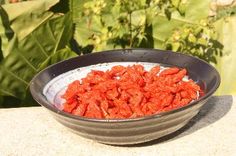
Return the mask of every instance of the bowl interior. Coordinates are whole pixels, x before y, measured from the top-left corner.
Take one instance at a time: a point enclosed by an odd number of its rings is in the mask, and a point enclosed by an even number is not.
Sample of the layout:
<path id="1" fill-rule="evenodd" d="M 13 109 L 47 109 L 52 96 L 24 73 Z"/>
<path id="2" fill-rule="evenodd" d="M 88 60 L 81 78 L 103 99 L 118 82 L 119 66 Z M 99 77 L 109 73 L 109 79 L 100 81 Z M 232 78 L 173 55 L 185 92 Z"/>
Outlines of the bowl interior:
<path id="1" fill-rule="evenodd" d="M 66 90 L 68 85 L 72 82 L 76 80 L 80 80 L 85 77 L 92 70 L 97 70 L 106 71 L 117 65 L 127 66 L 135 64 L 140 64 L 148 71 L 153 67 L 157 65 L 161 65 L 161 71 L 168 67 L 168 65 L 156 63 L 142 62 L 112 62 L 108 63 L 101 63 L 93 65 L 77 68 L 73 70 L 68 71 L 54 78 L 50 81 L 46 85 L 43 90 L 43 94 L 51 104 L 56 106 L 59 110 L 63 110 L 63 105 L 65 101 L 62 97 Z M 201 80 L 197 79 L 195 80 L 204 90 L 204 84 Z"/>
<path id="2" fill-rule="evenodd" d="M 220 83 L 220 77 L 217 71 L 212 66 L 205 62 L 201 60 L 194 57 L 178 53 L 168 51 L 164 51 L 151 49 L 127 49 L 125 50 L 114 50 L 103 52 L 90 54 L 73 58 L 56 64 L 49 67 L 42 71 L 34 77 L 30 85 L 30 90 L 33 97 L 38 103 L 54 112 L 63 114 L 64 115 L 75 118 L 74 115 L 71 115 L 62 111 L 61 112 L 63 100 L 59 97 L 65 90 L 66 86 L 75 79 L 79 79 L 83 77 L 92 69 L 108 69 L 112 66 L 119 64 L 124 65 L 133 64 L 138 62 L 143 64 L 147 69 L 155 65 L 159 64 L 165 66 L 176 66 L 182 68 L 187 68 L 189 77 L 199 84 L 206 94 L 198 100 L 190 104 L 194 105 L 197 101 L 205 99 L 215 92 L 218 87 Z M 99 66 L 100 63 L 107 63 L 107 66 Z M 56 107 L 53 105 L 56 104 Z"/>

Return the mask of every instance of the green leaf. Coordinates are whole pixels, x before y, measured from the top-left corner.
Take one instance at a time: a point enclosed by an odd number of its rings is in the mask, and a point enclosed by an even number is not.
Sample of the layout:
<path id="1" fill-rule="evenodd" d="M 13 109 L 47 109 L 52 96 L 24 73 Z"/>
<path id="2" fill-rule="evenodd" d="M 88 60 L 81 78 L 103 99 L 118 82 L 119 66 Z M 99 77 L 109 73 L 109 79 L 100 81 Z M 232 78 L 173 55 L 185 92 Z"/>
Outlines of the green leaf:
<path id="1" fill-rule="evenodd" d="M 69 10 L 71 11 L 72 15 L 73 22 L 75 23 L 80 20 L 80 16 L 81 12 L 83 9 L 85 3 L 90 1 L 92 0 L 69 0 Z"/>
<path id="2" fill-rule="evenodd" d="M 88 20 L 84 18 L 79 21 L 81 22 L 76 22 L 75 25 L 75 30 L 74 37 L 81 46 L 86 46 L 90 44 L 92 44 L 93 40 L 92 36 L 98 36 L 102 34 L 101 30 L 103 29 L 103 26 L 100 21 L 102 19 L 98 16 L 92 16 L 88 22 Z M 91 25 L 89 24 L 92 23 Z"/>
<path id="3" fill-rule="evenodd" d="M 179 42 L 176 42 L 172 43 L 172 50 L 174 51 L 178 51 L 180 47 L 181 46 Z"/>
<path id="4" fill-rule="evenodd" d="M 197 43 L 201 44 L 202 45 L 207 46 L 207 40 L 203 38 L 199 38 L 197 41 Z"/>
<path id="5" fill-rule="evenodd" d="M 5 31 L 4 33 L 8 36 L 14 36 L 11 34 L 15 34 L 19 41 L 23 39 L 40 25 L 49 19 L 53 16 L 53 12 L 49 11 L 48 10 L 60 0 L 35 0 L 33 1 L 27 1 L 19 3 L 7 4 L 0 6 L 0 13 L 5 24 L 10 23 L 11 24 L 9 28 L 5 27 Z M 12 51 L 12 47 L 8 46 L 9 42 L 7 40 L 3 38 L 2 48 L 4 57 L 5 57 Z M 0 30 L 0 37 L 3 34 Z"/>
<path id="6" fill-rule="evenodd" d="M 131 17 L 132 19 L 131 24 L 134 26 L 141 26 L 145 25 L 146 20 L 145 11 L 146 10 L 138 10 L 133 12 L 132 11 Z"/>
<path id="7" fill-rule="evenodd" d="M 54 53 L 47 58 L 40 66 L 38 70 L 42 70 L 47 67 L 53 64 L 64 60 L 67 59 L 77 56 L 77 54 L 69 49 L 70 48 L 66 48 L 59 50 L 55 53 Z M 18 102 L 18 106 L 20 104 L 21 107 L 32 106 L 37 106 L 38 104 L 39 103 L 35 102 L 30 93 L 30 91 L 28 87 L 26 91 L 26 96 L 24 98 L 21 102 Z M 4 103 L 5 105 L 5 100 Z"/>
<path id="8" fill-rule="evenodd" d="M 6 12 L 2 7 L 1 5 L 0 8 L 0 44 L 1 58 L 2 58 L 8 54 L 5 52 L 3 51 L 5 51 L 7 46 L 8 46 L 10 40 L 13 38 L 14 34 L 14 33 L 11 27 L 10 26 L 10 22 L 8 18 L 8 16 Z"/>
<path id="9" fill-rule="evenodd" d="M 177 8 L 178 7 L 181 0 L 171 0 L 171 1 L 173 5 L 173 6 Z"/>
<path id="10" fill-rule="evenodd" d="M 42 68 L 41 65 L 46 64 L 45 61 L 47 62 L 49 57 L 53 57 L 57 52 L 59 50 L 65 47 L 68 43 L 71 38 L 72 28 L 72 24 L 70 14 L 69 14 L 58 17 L 53 17 L 41 24 L 33 31 L 24 38 L 23 40 L 19 41 L 15 38 L 13 45 L 14 45 L 10 54 L 5 58 L 3 60 L 0 65 L 0 94 L 9 96 L 13 96 L 22 99 L 24 98 L 30 81 L 34 75 Z"/>
<path id="11" fill-rule="evenodd" d="M 209 5 L 212 0 L 207 0 L 203 2 L 199 2 L 194 0 L 171 1 L 160 0 L 162 1 L 147 1 L 143 0 L 131 1 L 126 0 L 122 1 L 116 1 L 112 2 L 103 0 L 78 1 L 70 0 L 70 6 L 73 16 L 73 20 L 75 24 L 75 29 L 74 38 L 81 47 L 92 46 L 94 51 L 98 50 L 113 49 L 119 47 L 123 48 L 132 47 L 144 47 L 165 49 L 166 40 L 172 36 L 174 30 L 183 28 L 185 26 L 197 27 L 201 25 L 200 21 L 204 19 L 207 21 L 209 10 L 210 10 Z M 189 35 L 189 40 L 184 38 L 183 42 L 191 41 L 189 43 L 195 43 L 199 37 L 199 35 L 194 33 L 194 36 Z M 183 49 L 182 42 L 180 46 L 172 46 L 178 49 Z M 145 41 L 147 39 L 151 39 L 151 42 Z M 189 33 L 186 33 L 185 36 L 188 37 Z M 105 8 L 101 9 L 104 4 Z M 148 28 L 150 25 L 152 29 Z"/>
<path id="12" fill-rule="evenodd" d="M 195 36 L 191 33 L 188 37 L 189 42 L 193 42 L 192 43 L 196 42 L 196 40 L 197 40 Z"/>
<path id="13" fill-rule="evenodd" d="M 63 60 L 71 58 L 77 56 L 77 54 L 68 48 L 64 48 L 64 49 L 59 50 L 55 53 L 50 56 L 40 65 L 39 70 L 41 70 L 57 62 L 63 61 Z"/>
<path id="14" fill-rule="evenodd" d="M 112 21 L 111 14 L 108 15 L 106 12 L 110 12 L 109 8 L 112 2 L 113 1 L 107 2 L 109 1 L 97 0 L 99 1 L 91 0 L 87 0 L 83 1 L 79 0 L 70 0 L 70 10 L 72 14 L 73 24 L 74 22 L 75 26 L 74 39 L 78 42 L 80 46 L 84 47 L 96 44 L 96 46 L 94 46 L 96 50 L 103 49 L 103 47 L 107 45 L 104 41 L 104 40 L 108 40 L 106 36 L 107 36 L 106 32 L 103 31 L 107 29 L 102 21 L 102 20 L 107 21 L 108 19 Z M 99 10 L 99 7 L 103 7 L 102 11 L 102 15 L 101 17 L 99 13 L 95 13 L 100 11 L 95 10 Z M 113 22 L 108 22 L 111 24 L 116 24 Z"/>
<path id="15" fill-rule="evenodd" d="M 178 10 L 181 15 L 184 15 L 186 11 L 187 5 L 188 4 L 184 3 L 181 2 L 178 7 Z M 201 2 L 200 1 L 200 3 L 201 3 Z"/>
<path id="16" fill-rule="evenodd" d="M 156 15 L 154 19 L 152 19 L 153 33 L 154 43 L 154 47 L 164 49 L 163 45 L 166 39 L 170 37 L 175 29 L 180 29 L 185 25 L 195 25 L 195 26 L 199 25 L 199 21 L 208 17 L 209 9 L 209 5 L 211 1 L 212 0 L 201 1 L 201 2 L 194 0 L 188 0 L 186 3 L 185 16 L 180 15 L 177 11 L 172 13 L 171 18 L 171 20 L 168 20 L 164 14 L 160 14 Z"/>
<path id="17" fill-rule="evenodd" d="M 215 25 L 219 34 L 219 41 L 223 43 L 224 47 L 223 56 L 217 58 L 217 64 L 216 66 L 221 76 L 221 83 L 220 88 L 219 88 L 217 93 L 221 95 L 229 95 L 227 94 L 233 95 L 231 94 L 236 95 L 236 51 L 235 53 L 236 45 L 235 43 L 236 39 L 236 15 L 225 18 L 223 18 L 216 22 Z"/>

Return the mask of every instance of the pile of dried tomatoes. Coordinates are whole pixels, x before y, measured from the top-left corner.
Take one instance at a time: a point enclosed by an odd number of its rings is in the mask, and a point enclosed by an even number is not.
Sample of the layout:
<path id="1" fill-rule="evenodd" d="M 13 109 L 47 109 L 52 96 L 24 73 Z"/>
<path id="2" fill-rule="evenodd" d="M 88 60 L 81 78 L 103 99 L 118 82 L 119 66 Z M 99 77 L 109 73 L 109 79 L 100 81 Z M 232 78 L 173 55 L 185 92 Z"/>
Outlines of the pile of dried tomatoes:
<path id="1" fill-rule="evenodd" d="M 191 79 L 184 80 L 183 78 L 187 75 L 187 70 L 174 67 L 161 70 L 160 66 L 153 67 L 150 71 L 146 71 L 143 66 L 139 64 L 125 67 L 120 65 L 112 67 L 111 70 L 103 71 L 93 70 L 84 78 L 80 80 L 77 80 L 69 84 L 66 91 L 62 97 L 65 101 L 63 110 L 72 114 L 92 118 L 115 119 L 134 118 L 164 112 L 184 106 L 197 99 L 201 90 L 199 86 Z"/>

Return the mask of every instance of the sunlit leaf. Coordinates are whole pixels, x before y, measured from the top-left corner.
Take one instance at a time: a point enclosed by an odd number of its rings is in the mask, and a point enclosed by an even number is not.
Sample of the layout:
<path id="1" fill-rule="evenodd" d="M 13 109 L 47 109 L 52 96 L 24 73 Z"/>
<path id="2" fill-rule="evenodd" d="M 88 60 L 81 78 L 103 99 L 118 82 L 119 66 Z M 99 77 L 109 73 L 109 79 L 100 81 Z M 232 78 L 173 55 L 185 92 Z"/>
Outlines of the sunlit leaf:
<path id="1" fill-rule="evenodd" d="M 19 3 L 7 4 L 0 6 L 0 11 L 1 17 L 4 23 L 5 23 L 5 31 L 0 31 L 0 36 L 2 36 L 4 32 L 8 39 L 4 38 L 3 39 L 2 46 L 3 56 L 5 57 L 11 52 L 13 47 L 9 46 L 9 42 L 8 41 L 12 38 L 13 34 L 20 40 L 24 39 L 27 35 L 36 29 L 36 28 L 49 19 L 53 16 L 53 12 L 49 11 L 48 10 L 60 0 L 35 0 L 33 1 L 27 1 Z M 0 30 L 2 25 L 1 26 L 1 21 L 0 24 Z M 8 27 L 6 27 L 9 23 Z"/>
<path id="2" fill-rule="evenodd" d="M 59 59 L 53 59 L 57 52 L 59 50 L 65 47 L 68 43 L 70 39 L 72 34 L 71 35 L 72 25 L 70 15 L 67 15 L 49 19 L 40 25 L 33 31 L 29 34 L 21 41 L 15 40 L 14 46 L 10 54 L 1 62 L 0 67 L 0 94 L 5 95 L 12 96 L 23 99 L 25 97 L 25 93 L 28 87 L 30 81 L 35 74 L 42 68 L 43 64 L 47 64 L 54 61 L 56 61 Z M 70 57 L 70 55 L 61 55 L 63 56 Z"/>
<path id="3" fill-rule="evenodd" d="M 216 61 L 217 61 L 216 67 L 220 73 L 221 77 L 221 84 L 219 89 L 218 90 L 218 94 L 222 95 L 223 94 L 232 94 L 236 95 L 236 51 L 235 53 L 236 45 L 235 43 L 236 39 L 236 16 L 230 16 L 232 17 L 223 18 L 218 21 L 215 23 L 217 30 L 219 34 L 219 41 L 223 43 L 224 46 L 223 57 L 218 57 Z"/>

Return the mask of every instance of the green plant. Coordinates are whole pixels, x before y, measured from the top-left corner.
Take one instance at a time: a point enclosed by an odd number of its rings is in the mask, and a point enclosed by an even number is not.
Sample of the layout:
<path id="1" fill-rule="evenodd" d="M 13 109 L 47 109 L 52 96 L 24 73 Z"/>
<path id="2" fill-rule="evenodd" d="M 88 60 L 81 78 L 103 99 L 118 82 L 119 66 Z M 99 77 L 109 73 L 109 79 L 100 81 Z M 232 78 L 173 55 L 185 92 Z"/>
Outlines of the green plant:
<path id="1" fill-rule="evenodd" d="M 218 33 L 215 24 L 224 15 L 228 12 L 221 9 L 220 15 L 209 18 L 209 9 L 210 0 L 200 2 L 193 0 L 117 0 L 113 1 L 99 0 L 34 0 L 10 4 L 1 1 L 0 12 L 1 16 L 0 21 L 0 104 L 6 104 L 13 96 L 18 106 L 33 104 L 28 88 L 29 82 L 35 74 L 49 65 L 77 55 L 70 49 L 76 46 L 77 54 L 84 54 L 104 50 L 118 48 L 140 48 L 138 47 L 167 49 L 177 51 L 196 56 L 213 64 L 217 64 L 223 55 L 223 46 L 219 41 Z"/>
<path id="2" fill-rule="evenodd" d="M 207 18 L 208 14 L 202 15 L 199 12 L 197 17 L 195 12 L 189 9 L 193 4 L 196 9 L 205 9 L 208 7 L 192 1 L 180 0 L 156 0 L 152 1 L 140 0 L 133 1 L 123 0 L 117 0 L 112 2 L 108 2 L 103 0 L 95 1 L 89 1 L 83 2 L 71 0 L 72 12 L 76 12 L 73 17 L 75 24 L 75 31 L 74 38 L 77 40 L 82 52 L 84 47 L 88 46 L 92 47 L 90 51 L 98 51 L 106 49 L 120 48 L 143 47 L 168 49 L 175 51 L 181 51 L 201 58 L 209 62 L 216 63 L 216 55 L 222 55 L 223 46 L 217 41 L 217 35 L 214 29 L 213 20 Z M 168 27 L 159 27 L 163 25 Z M 159 23 L 160 21 L 164 23 Z"/>
<path id="3" fill-rule="evenodd" d="M 66 47 L 71 39 L 72 33 L 72 23 L 70 14 L 56 14 L 50 11 L 51 6 L 55 5 L 58 1 L 43 1 L 36 1 L 35 3 L 29 2 L 7 5 L 0 8 L 2 26 L 0 24 L 1 36 L 1 42 L 2 40 L 1 49 L 2 59 L 0 63 L 0 95 L 4 97 L 4 99 L 9 99 L 6 97 L 13 97 L 20 100 L 20 106 L 33 104 L 30 98 L 28 89 L 30 81 L 34 75 L 48 65 L 59 61 L 68 58 L 75 56 L 76 54 Z M 17 10 L 19 4 L 22 5 L 23 10 L 12 12 L 12 10 Z M 6 102 L 2 99 L 2 103 Z"/>
<path id="4" fill-rule="evenodd" d="M 217 63 L 216 56 L 223 56 L 222 52 L 223 46 L 217 39 L 216 32 L 214 26 L 209 22 L 205 20 L 201 21 L 199 25 L 193 26 L 185 26 L 180 29 L 175 30 L 171 37 L 167 40 L 165 44 L 167 49 L 174 51 L 180 51 L 183 53 L 190 54 L 194 56 L 196 56 L 208 62 L 216 64 Z"/>
<path id="5" fill-rule="evenodd" d="M 236 4 L 235 0 L 234 3 L 230 5 L 224 6 L 218 6 L 215 11 L 215 16 L 211 17 L 217 20 L 214 23 L 215 28 L 219 35 L 218 40 L 220 42 L 224 45 L 223 56 L 223 57 L 216 56 L 218 61 L 216 65 L 215 63 L 215 66 L 218 70 L 220 74 L 222 79 L 220 88 L 218 89 L 218 93 L 219 95 L 226 94 L 231 94 L 236 95 L 236 81 L 235 83 L 236 77 L 236 72 L 235 74 L 236 68 L 236 51 L 235 53 L 236 46 L 235 42 L 236 38 L 236 28 L 235 30 L 236 24 L 236 15 L 235 17 L 236 11 Z"/>

